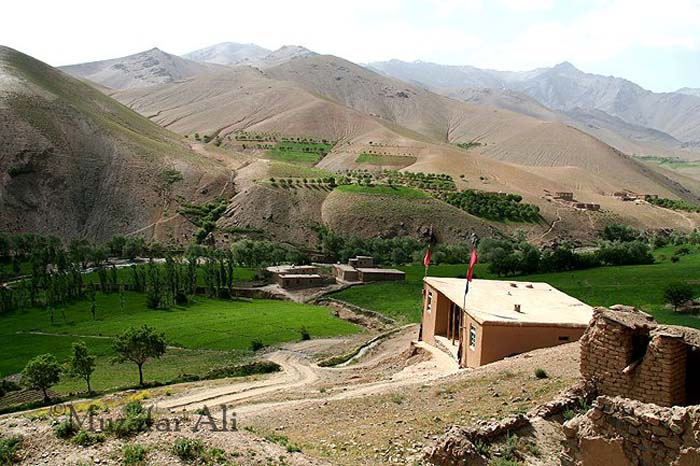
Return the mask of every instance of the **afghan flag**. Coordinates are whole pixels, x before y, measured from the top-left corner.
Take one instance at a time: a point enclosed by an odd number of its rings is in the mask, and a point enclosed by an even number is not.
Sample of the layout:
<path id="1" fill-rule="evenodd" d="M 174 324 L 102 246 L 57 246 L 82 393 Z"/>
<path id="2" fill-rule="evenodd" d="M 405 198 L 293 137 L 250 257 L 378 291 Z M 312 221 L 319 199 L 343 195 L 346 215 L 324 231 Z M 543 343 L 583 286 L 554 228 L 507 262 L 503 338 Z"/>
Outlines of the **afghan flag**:
<path id="1" fill-rule="evenodd" d="M 478 259 L 476 249 L 474 246 L 471 252 L 471 256 L 468 270 L 467 275 L 467 280 L 465 290 L 465 300 L 469 289 L 469 284 L 473 278 L 473 273 L 475 265 L 478 263 Z"/>
<path id="2" fill-rule="evenodd" d="M 431 258 L 430 245 L 429 245 L 426 251 L 423 262 L 426 272 L 431 262 Z"/>

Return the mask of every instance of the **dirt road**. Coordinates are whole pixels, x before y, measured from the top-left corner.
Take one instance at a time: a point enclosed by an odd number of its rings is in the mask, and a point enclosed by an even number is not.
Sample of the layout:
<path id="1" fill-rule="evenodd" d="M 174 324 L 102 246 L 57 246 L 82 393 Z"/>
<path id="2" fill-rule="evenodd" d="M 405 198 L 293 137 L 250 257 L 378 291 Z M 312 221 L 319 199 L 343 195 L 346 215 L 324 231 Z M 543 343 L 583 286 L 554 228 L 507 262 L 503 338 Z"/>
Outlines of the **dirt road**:
<path id="1" fill-rule="evenodd" d="M 282 371 L 259 381 L 234 383 L 214 388 L 203 388 L 179 397 L 156 401 L 158 407 L 172 412 L 196 410 L 205 404 L 211 408 L 222 405 L 234 406 L 239 419 L 275 409 L 283 409 L 303 404 L 354 398 L 394 391 L 408 385 L 420 384 L 454 374 L 459 371 L 456 362 L 440 350 L 420 342 L 415 344 L 414 352 L 421 355 L 414 363 L 399 365 L 386 362 L 395 358 L 397 353 L 410 351 L 413 333 L 412 329 L 380 343 L 363 361 L 341 368 L 323 368 L 312 362 L 304 352 L 285 349 L 269 353 L 268 359 L 282 366 Z M 365 383 L 348 383 L 348 381 L 362 379 L 358 374 L 372 373 L 373 380 Z M 318 390 L 322 384 L 324 391 Z"/>

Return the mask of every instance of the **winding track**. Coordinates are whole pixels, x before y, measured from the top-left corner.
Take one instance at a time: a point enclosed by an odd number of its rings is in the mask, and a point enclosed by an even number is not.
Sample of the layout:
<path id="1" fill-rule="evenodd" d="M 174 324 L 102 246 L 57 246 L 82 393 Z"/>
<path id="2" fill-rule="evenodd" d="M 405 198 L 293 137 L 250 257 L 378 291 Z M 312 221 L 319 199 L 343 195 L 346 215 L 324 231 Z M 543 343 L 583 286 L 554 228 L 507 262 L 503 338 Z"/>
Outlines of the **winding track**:
<path id="1" fill-rule="evenodd" d="M 271 402 L 270 397 L 290 390 L 308 388 L 318 381 L 328 379 L 335 373 L 354 369 L 371 361 L 344 368 L 322 368 L 313 363 L 302 353 L 286 350 L 277 351 L 268 355 L 268 359 L 282 365 L 283 371 L 259 381 L 234 383 L 220 387 L 202 390 L 198 392 L 158 402 L 158 408 L 176 412 L 196 410 L 205 404 L 210 407 L 216 407 L 222 405 L 233 406 L 239 419 L 270 410 L 327 401 L 353 398 L 385 393 L 410 385 L 421 384 L 453 374 L 458 371 L 456 362 L 440 350 L 420 342 L 416 345 L 430 354 L 429 360 L 416 363 L 388 376 L 380 381 L 353 385 L 348 385 L 346 380 L 338 384 L 344 389 L 331 395 L 322 395 L 317 390 L 313 390 L 314 395 L 298 399 Z M 387 349 L 381 350 L 371 360 L 387 356 Z"/>

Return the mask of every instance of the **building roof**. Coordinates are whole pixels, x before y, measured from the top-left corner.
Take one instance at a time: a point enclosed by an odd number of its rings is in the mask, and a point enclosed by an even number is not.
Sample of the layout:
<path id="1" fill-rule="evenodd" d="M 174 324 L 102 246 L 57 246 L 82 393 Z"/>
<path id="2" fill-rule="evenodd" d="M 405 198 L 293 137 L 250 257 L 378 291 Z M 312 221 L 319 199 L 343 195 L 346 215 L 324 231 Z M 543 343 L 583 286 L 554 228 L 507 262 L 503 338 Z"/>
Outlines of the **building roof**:
<path id="1" fill-rule="evenodd" d="M 321 279 L 322 277 L 318 274 L 282 274 L 280 278 L 287 279 Z"/>
<path id="2" fill-rule="evenodd" d="M 292 272 L 301 273 L 312 273 L 316 271 L 318 267 L 307 265 L 282 265 L 278 266 L 273 266 L 267 267 L 267 271 L 274 273 L 294 273 Z"/>
<path id="3" fill-rule="evenodd" d="M 373 273 L 394 274 L 398 274 L 405 275 L 405 272 L 395 269 L 373 268 L 359 268 L 355 269 L 363 273 Z"/>
<path id="4" fill-rule="evenodd" d="M 354 267 L 350 265 L 344 264 L 333 264 L 333 266 L 336 270 L 337 269 L 345 271 L 355 271 L 358 270 Z"/>
<path id="5" fill-rule="evenodd" d="M 525 282 L 475 279 L 471 282 L 466 301 L 466 310 L 477 322 L 510 325 L 532 325 L 537 324 L 563 326 L 584 327 L 588 325 L 593 315 L 593 308 L 544 282 Z M 461 308 L 463 304 L 466 279 L 427 277 L 423 281 L 436 289 Z M 521 312 L 515 310 L 516 304 L 520 304 Z"/>

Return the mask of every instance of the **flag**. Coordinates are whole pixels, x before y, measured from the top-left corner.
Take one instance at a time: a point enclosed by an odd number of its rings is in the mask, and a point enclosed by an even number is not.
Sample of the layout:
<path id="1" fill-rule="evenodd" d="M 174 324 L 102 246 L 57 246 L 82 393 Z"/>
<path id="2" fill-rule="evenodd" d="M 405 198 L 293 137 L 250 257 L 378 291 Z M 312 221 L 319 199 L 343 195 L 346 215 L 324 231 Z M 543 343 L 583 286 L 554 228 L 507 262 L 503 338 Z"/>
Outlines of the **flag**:
<path id="1" fill-rule="evenodd" d="M 425 254 L 423 263 L 425 268 L 427 269 L 429 266 L 431 262 L 431 258 L 430 247 L 429 245 L 428 247 Z"/>
<path id="2" fill-rule="evenodd" d="M 478 260 L 476 249 L 474 246 L 472 249 L 470 261 L 468 270 L 467 275 L 467 279 L 464 297 L 466 301 L 466 296 L 469 290 L 469 283 L 472 281 L 473 277 L 474 266 L 477 264 Z"/>
<path id="3" fill-rule="evenodd" d="M 475 246 L 472 250 L 471 255 L 468 272 L 467 277 L 468 282 L 471 282 L 473 278 L 473 274 L 474 266 L 477 264 L 478 260 L 476 249 Z"/>

